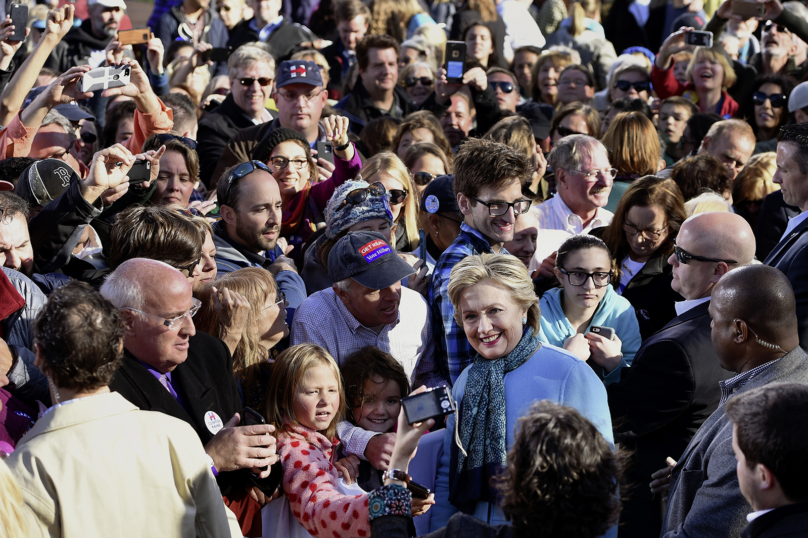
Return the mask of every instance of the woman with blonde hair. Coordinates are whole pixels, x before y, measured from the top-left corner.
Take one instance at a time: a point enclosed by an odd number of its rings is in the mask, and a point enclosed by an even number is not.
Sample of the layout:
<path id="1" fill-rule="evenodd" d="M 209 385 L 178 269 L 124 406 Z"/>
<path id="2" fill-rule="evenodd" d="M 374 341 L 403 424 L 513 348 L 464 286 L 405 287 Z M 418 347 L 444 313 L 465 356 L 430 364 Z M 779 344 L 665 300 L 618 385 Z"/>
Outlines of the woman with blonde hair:
<path id="1" fill-rule="evenodd" d="M 660 164 L 660 144 L 656 129 L 651 121 L 643 114 L 639 112 L 624 112 L 617 115 L 612 121 L 601 141 L 609 152 L 609 163 L 618 171 L 613 184 L 606 209 L 614 213 L 620 199 L 632 182 L 640 177 L 655 174 L 664 167 L 664 161 Z"/>
<path id="2" fill-rule="evenodd" d="M 514 444 L 516 422 L 532 402 L 545 399 L 574 408 L 594 423 L 607 442 L 614 444 L 605 388 L 591 367 L 563 350 L 542 344 L 539 338 L 540 309 L 527 268 L 518 258 L 510 255 L 484 254 L 467 256 L 452 269 L 447 292 L 454 308 L 456 322 L 462 327 L 477 356 L 455 381 L 452 392 L 458 407 L 456 413 L 448 416 L 443 453 L 439 465 L 435 487 L 436 504 L 432 508 L 431 531 L 445 526 L 450 517 L 459 509 L 491 525 L 505 524 L 506 518 L 498 504 L 499 494 L 491 479 L 506 462 L 506 453 Z"/>
<path id="3" fill-rule="evenodd" d="M 562 51 L 547 51 L 542 54 L 533 66 L 533 70 L 531 76 L 531 96 L 534 101 L 546 103 L 554 106 L 558 106 L 558 78 L 565 67 L 574 63 L 574 60 L 571 55 Z"/>
<path id="4" fill-rule="evenodd" d="M 701 213 L 716 212 L 731 212 L 731 207 L 724 197 L 717 193 L 712 191 L 705 191 L 685 203 L 685 209 L 688 218 Z"/>
<path id="5" fill-rule="evenodd" d="M 676 95 L 683 95 L 696 103 L 701 112 L 714 112 L 726 120 L 738 115 L 740 105 L 728 94 L 727 89 L 733 86 L 737 79 L 734 69 L 719 44 L 713 48 L 696 47 L 687 69 L 686 75 L 688 82 L 683 84 L 676 79 L 672 65 L 672 55 L 685 45 L 685 37 L 693 28 L 685 28 L 670 35 L 663 43 L 655 59 L 651 74 L 651 78 L 658 97 L 664 99 Z"/>
<path id="6" fill-rule="evenodd" d="M 413 37 L 415 30 L 421 26 L 430 24 L 435 25 L 435 21 L 423 10 L 418 0 L 374 0 L 371 9 L 372 20 L 367 34 L 386 34 L 392 36 L 400 43 Z"/>
<path id="7" fill-rule="evenodd" d="M 410 253 L 419 247 L 418 221 L 418 210 L 420 202 L 417 191 L 410 180 L 409 172 L 404 164 L 398 156 L 389 152 L 382 152 L 366 161 L 360 172 L 361 178 L 371 184 L 380 183 L 385 189 L 389 196 L 389 203 L 392 211 L 393 221 L 397 226 L 395 233 L 394 242 L 396 250 Z"/>
<path id="8" fill-rule="evenodd" d="M 776 170 L 776 152 L 767 152 L 753 156 L 747 163 L 746 167 L 742 170 L 733 183 L 733 198 L 735 211 L 750 223 L 751 229 L 756 229 L 757 219 L 765 197 L 772 192 L 780 189 L 780 185 L 771 181 Z"/>
<path id="9" fill-rule="evenodd" d="M 403 159 L 407 149 L 413 144 L 421 142 L 426 142 L 435 144 L 446 154 L 452 154 L 451 146 L 443 131 L 439 123 L 431 112 L 425 111 L 419 111 L 410 115 L 399 127 L 393 142 L 393 145 L 399 158 Z"/>
<path id="10" fill-rule="evenodd" d="M 196 296 L 202 301 L 202 307 L 194 322 L 199 330 L 221 339 L 228 345 L 233 357 L 233 374 L 238 384 L 243 405 L 256 409 L 261 407 L 269 380 L 272 360 L 276 354 L 274 346 L 290 333 L 286 321 L 286 300 L 271 273 L 261 268 L 249 267 L 223 274 L 215 283 L 205 285 Z"/>
<path id="11" fill-rule="evenodd" d="M 408 148 L 404 156 L 403 161 L 409 172 L 411 178 L 419 194 L 419 198 L 422 198 L 422 194 L 429 183 L 437 177 L 452 173 L 452 158 L 451 153 L 448 155 L 436 145 L 424 142 L 414 144 Z"/>
<path id="12" fill-rule="evenodd" d="M 400 69 L 398 82 L 404 89 L 409 97 L 419 106 L 425 102 L 434 91 L 436 76 L 435 68 L 429 63 L 422 61 L 415 61 Z"/>

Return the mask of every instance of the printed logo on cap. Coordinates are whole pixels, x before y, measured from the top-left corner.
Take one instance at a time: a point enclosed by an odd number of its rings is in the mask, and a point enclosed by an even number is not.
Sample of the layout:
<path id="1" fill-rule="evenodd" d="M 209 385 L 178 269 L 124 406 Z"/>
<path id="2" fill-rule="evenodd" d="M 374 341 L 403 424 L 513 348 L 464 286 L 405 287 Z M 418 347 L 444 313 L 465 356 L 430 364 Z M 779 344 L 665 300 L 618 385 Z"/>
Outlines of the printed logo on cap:
<path id="1" fill-rule="evenodd" d="M 383 239 L 376 239 L 358 248 L 358 251 L 365 259 L 369 264 L 382 256 L 392 253 L 391 249 Z"/>
<path id="2" fill-rule="evenodd" d="M 439 209 L 440 204 L 438 198 L 434 195 L 429 195 L 425 201 L 425 207 L 428 212 L 432 214 L 436 213 Z"/>
<path id="3" fill-rule="evenodd" d="M 61 180 L 61 186 L 64 188 L 69 187 L 70 183 L 71 173 L 65 168 L 61 167 L 54 170 L 54 174 Z"/>
<path id="4" fill-rule="evenodd" d="M 291 78 L 300 77 L 305 77 L 306 75 L 306 69 L 305 65 L 297 65 L 299 66 L 295 66 L 290 69 L 290 76 Z"/>

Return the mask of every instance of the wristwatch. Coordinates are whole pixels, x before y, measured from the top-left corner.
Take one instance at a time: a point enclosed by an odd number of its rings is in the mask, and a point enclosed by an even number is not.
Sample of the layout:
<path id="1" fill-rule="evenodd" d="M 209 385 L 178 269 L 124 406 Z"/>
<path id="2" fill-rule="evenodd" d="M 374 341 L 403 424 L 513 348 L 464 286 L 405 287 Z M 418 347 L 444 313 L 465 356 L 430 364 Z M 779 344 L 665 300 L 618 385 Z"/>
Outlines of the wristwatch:
<path id="1" fill-rule="evenodd" d="M 399 469 L 389 469 L 383 473 L 383 480 L 387 479 L 399 481 L 409 484 L 411 480 L 410 476 L 405 472 Z"/>

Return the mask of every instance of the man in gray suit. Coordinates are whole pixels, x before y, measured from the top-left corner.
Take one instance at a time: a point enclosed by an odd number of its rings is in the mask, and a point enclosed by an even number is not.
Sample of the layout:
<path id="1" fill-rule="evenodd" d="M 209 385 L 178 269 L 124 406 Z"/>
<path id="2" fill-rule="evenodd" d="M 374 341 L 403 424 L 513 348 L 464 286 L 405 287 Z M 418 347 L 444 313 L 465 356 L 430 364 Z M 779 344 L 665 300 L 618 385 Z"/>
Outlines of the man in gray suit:
<path id="1" fill-rule="evenodd" d="M 787 276 L 770 266 L 752 265 L 730 271 L 714 286 L 709 311 L 712 318 L 712 340 L 722 368 L 737 373 L 733 378 L 720 382 L 722 398 L 718 408 L 698 430 L 678 462 L 664 477 L 661 470 L 650 487 L 658 491 L 665 490 L 664 483 L 670 481 L 669 498 L 661 536 L 667 538 L 690 536 L 717 538 L 738 536 L 747 523 L 745 516 L 753 511 L 741 492 L 736 473 L 736 462 L 732 447 L 733 424 L 725 413 L 726 402 L 733 396 L 770 383 L 781 382 L 808 383 L 808 357 L 800 347 L 794 293 Z"/>

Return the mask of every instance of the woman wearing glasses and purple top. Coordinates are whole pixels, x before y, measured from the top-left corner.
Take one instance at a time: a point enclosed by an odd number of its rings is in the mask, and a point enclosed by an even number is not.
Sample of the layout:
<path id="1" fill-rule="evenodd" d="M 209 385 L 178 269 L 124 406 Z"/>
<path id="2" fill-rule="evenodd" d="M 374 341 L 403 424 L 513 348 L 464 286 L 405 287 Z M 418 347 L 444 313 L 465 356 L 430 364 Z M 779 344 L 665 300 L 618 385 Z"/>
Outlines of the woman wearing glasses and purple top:
<path id="1" fill-rule="evenodd" d="M 330 178 L 318 183 L 318 168 L 311 154 L 309 143 L 303 135 L 288 128 L 280 128 L 271 132 L 253 151 L 253 158 L 266 163 L 279 187 L 283 205 L 280 237 L 285 238 L 289 245 L 294 247 L 288 255 L 301 267 L 303 262 L 303 247 L 315 232 L 325 224 L 325 208 L 334 191 L 347 179 L 355 177 L 361 167 L 361 162 L 352 142 L 347 139 L 349 119 L 339 116 L 330 116 L 322 120 L 327 139 L 332 143 L 335 169 Z"/>
<path id="2" fill-rule="evenodd" d="M 787 107 L 789 95 L 797 82 L 789 76 L 778 74 L 759 75 L 753 85 L 749 100 L 745 103 L 741 116 L 751 125 L 756 137 L 756 144 L 754 154 L 775 151 L 777 146 L 776 137 L 780 127 L 792 122 L 793 118 Z"/>

